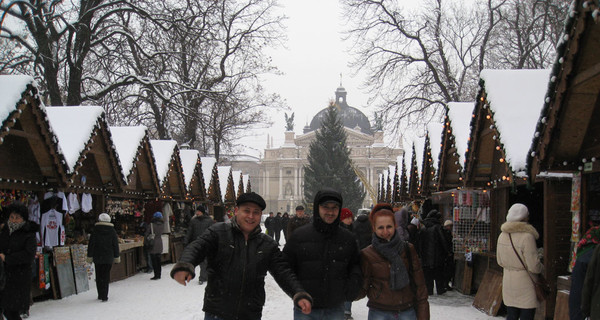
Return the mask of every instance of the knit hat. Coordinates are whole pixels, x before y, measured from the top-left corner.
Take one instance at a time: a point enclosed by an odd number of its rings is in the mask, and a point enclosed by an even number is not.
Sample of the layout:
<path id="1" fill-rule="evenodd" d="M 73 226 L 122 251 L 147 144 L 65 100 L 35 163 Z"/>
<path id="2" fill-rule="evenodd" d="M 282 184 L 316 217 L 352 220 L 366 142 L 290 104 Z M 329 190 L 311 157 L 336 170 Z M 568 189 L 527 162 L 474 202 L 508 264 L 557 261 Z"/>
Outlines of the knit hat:
<path id="1" fill-rule="evenodd" d="M 342 208 L 341 211 L 340 216 L 340 220 L 345 220 L 347 218 L 352 218 L 353 216 L 353 215 L 350 209 L 346 208 Z"/>
<path id="2" fill-rule="evenodd" d="M 329 203 L 334 203 L 341 207 L 343 202 L 343 199 L 341 193 L 340 193 L 336 190 L 329 188 L 325 188 L 322 190 L 318 191 L 316 195 L 315 196 L 315 208 L 321 205 Z"/>
<path id="3" fill-rule="evenodd" d="M 447 226 L 452 226 L 453 224 L 454 223 L 450 220 L 446 220 L 444 223 L 444 227 Z"/>
<path id="4" fill-rule="evenodd" d="M 101 222 L 105 222 L 109 223 L 111 221 L 111 217 L 106 213 L 101 213 L 98 218 L 98 221 Z"/>
<path id="5" fill-rule="evenodd" d="M 436 210 L 435 209 L 431 210 L 427 215 L 426 218 L 433 218 L 437 219 L 441 218 L 441 214 Z"/>
<path id="6" fill-rule="evenodd" d="M 13 202 L 13 203 L 7 206 L 4 211 L 8 214 L 17 214 L 21 216 L 23 220 L 27 221 L 29 215 L 27 207 L 22 203 L 20 202 Z"/>
<path id="7" fill-rule="evenodd" d="M 236 206 L 240 206 L 241 204 L 249 202 L 253 203 L 257 205 L 263 210 L 266 208 L 266 204 L 264 200 L 261 196 L 254 192 L 250 192 L 248 193 L 244 193 L 239 196 L 236 202 Z"/>
<path id="8" fill-rule="evenodd" d="M 526 206 L 520 203 L 516 203 L 512 205 L 508 211 L 506 218 L 507 223 L 508 222 L 516 222 L 523 221 L 530 215 Z"/>
<path id="9" fill-rule="evenodd" d="M 163 217 L 162 213 L 158 211 L 154 213 L 153 217 L 156 218 L 162 219 Z"/>

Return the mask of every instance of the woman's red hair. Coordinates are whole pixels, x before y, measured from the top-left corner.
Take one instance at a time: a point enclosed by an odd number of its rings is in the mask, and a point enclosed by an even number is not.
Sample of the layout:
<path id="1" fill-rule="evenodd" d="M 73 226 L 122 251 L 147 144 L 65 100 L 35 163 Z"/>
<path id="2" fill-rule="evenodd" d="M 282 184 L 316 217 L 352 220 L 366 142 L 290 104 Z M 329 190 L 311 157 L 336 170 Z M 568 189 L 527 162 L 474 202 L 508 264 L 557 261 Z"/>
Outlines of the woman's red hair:
<path id="1" fill-rule="evenodd" d="M 377 203 L 373 208 L 369 216 L 369 219 L 371 223 L 373 230 L 375 230 L 375 222 L 376 218 L 383 216 L 387 216 L 391 217 L 393 222 L 394 222 L 394 227 L 397 228 L 396 222 L 394 214 L 393 208 L 391 204 L 385 203 Z"/>

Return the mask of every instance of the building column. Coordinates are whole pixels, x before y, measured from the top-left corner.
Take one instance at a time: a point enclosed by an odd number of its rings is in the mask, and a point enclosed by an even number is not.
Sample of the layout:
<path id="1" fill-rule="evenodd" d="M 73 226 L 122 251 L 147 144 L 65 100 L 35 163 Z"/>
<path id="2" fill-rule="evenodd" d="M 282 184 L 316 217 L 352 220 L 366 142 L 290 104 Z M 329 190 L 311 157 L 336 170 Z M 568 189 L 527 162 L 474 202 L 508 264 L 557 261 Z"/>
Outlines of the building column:
<path id="1" fill-rule="evenodd" d="M 283 197 L 282 190 L 283 190 L 282 186 L 283 174 L 283 168 L 280 167 L 279 170 L 279 191 L 278 200 L 282 199 Z"/>

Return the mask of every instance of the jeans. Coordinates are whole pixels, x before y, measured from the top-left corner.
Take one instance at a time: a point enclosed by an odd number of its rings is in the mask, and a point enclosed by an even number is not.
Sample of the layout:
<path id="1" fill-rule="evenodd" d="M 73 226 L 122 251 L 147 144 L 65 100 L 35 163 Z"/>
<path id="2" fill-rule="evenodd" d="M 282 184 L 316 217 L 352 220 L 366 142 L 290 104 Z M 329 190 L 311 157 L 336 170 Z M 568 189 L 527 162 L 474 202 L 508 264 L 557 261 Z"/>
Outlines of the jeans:
<path id="1" fill-rule="evenodd" d="M 294 320 L 345 320 L 344 311 L 344 305 L 343 303 L 338 306 L 330 308 L 313 308 L 311 313 L 307 315 L 305 314 L 297 307 L 294 308 Z"/>
<path id="2" fill-rule="evenodd" d="M 415 309 L 411 308 L 406 310 L 397 312 L 393 311 L 385 311 L 372 308 L 369 308 L 368 320 L 416 320 L 417 318 Z"/>
<path id="3" fill-rule="evenodd" d="M 161 254 L 151 254 L 152 268 L 153 266 L 154 276 L 156 278 L 161 278 Z"/>
<path id="4" fill-rule="evenodd" d="M 536 309 L 522 309 L 514 307 L 511 307 L 507 306 L 507 315 L 506 319 L 509 320 L 515 320 L 519 319 L 524 320 L 533 320 L 535 315 Z"/>
<path id="5" fill-rule="evenodd" d="M 344 304 L 344 311 L 346 315 L 351 315 L 352 313 L 351 314 L 352 301 L 345 301 Z"/>

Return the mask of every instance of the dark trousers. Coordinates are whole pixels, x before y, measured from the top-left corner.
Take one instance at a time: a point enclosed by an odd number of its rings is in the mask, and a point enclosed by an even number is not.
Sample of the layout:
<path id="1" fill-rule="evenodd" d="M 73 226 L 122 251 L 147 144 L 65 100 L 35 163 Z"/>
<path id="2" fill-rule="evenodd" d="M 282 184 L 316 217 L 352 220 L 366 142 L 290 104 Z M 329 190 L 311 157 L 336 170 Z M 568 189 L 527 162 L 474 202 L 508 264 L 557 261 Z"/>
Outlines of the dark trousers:
<path id="1" fill-rule="evenodd" d="M 423 267 L 423 270 L 427 289 L 429 295 L 433 295 L 434 281 L 435 283 L 436 291 L 438 295 L 445 293 L 446 289 L 446 284 L 444 284 L 443 265 L 438 267 Z"/>
<path id="2" fill-rule="evenodd" d="M 282 230 L 275 230 L 274 233 L 274 239 L 277 243 L 278 245 L 279 243 L 280 237 L 281 231 Z"/>
<path id="3" fill-rule="evenodd" d="M 205 259 L 204 261 L 199 264 L 200 273 L 199 274 L 199 281 L 201 281 L 205 282 L 208 280 L 207 271 L 207 260 Z"/>
<path id="4" fill-rule="evenodd" d="M 20 314 L 19 310 L 9 310 L 5 309 L 4 312 L 4 317 L 8 320 L 21 320 Z"/>
<path id="5" fill-rule="evenodd" d="M 159 278 L 161 278 L 161 254 L 153 254 L 149 255 L 151 256 L 152 265 L 154 272 L 154 277 Z"/>
<path id="6" fill-rule="evenodd" d="M 507 306 L 507 315 L 506 319 L 509 320 L 515 320 L 519 319 L 524 320 L 533 320 L 535 315 L 536 309 L 522 309 L 514 307 L 511 307 Z"/>
<path id="7" fill-rule="evenodd" d="M 113 264 L 95 264 L 96 283 L 98 295 L 98 299 L 104 300 L 108 299 L 108 295 L 110 278 L 110 272 Z"/>

